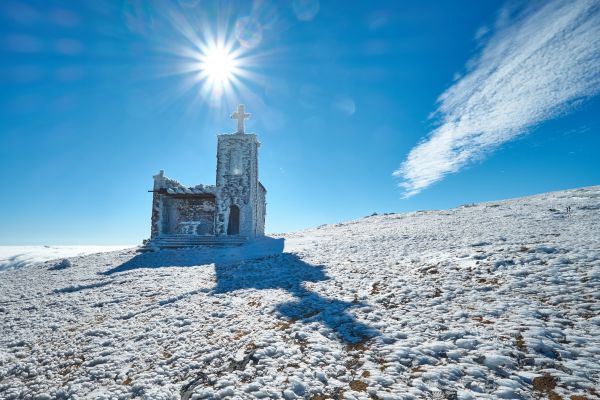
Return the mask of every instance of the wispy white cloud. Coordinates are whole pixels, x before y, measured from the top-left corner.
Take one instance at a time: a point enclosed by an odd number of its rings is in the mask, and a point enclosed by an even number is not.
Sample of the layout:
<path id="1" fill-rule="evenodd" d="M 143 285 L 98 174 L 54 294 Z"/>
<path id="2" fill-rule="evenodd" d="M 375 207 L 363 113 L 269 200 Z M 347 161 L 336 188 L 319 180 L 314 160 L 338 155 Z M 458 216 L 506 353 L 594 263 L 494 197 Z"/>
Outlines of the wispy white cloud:
<path id="1" fill-rule="evenodd" d="M 569 111 L 582 100 L 600 92 L 600 0 L 553 0 L 529 5 L 507 18 L 506 12 L 501 12 L 493 32 L 487 33 L 489 38 L 477 56 L 468 62 L 466 73 L 438 98 L 438 106 L 433 115 L 439 122 L 426 139 L 413 148 L 394 175 L 401 178 L 406 197 L 412 196 L 450 173 L 456 172 L 470 163 L 480 159 L 504 143 L 527 132 L 533 126 Z"/>

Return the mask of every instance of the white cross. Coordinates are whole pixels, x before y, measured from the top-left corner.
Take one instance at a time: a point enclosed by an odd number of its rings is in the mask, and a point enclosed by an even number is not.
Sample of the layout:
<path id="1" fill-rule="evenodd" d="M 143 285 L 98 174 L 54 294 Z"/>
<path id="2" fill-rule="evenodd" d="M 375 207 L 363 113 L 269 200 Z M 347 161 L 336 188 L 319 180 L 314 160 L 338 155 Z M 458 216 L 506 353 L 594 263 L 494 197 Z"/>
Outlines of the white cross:
<path id="1" fill-rule="evenodd" d="M 239 104 L 236 112 L 232 113 L 231 118 L 232 119 L 237 119 L 237 123 L 238 125 L 237 129 L 237 133 L 244 133 L 244 120 L 250 118 L 251 114 L 245 112 L 245 107 L 243 104 Z"/>

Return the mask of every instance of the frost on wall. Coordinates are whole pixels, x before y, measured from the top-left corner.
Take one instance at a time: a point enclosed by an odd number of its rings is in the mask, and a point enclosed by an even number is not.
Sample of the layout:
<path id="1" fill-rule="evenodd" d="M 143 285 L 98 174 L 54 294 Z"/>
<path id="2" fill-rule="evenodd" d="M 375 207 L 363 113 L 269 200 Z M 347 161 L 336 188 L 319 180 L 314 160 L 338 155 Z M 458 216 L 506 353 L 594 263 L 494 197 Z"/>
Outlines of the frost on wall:
<path id="1" fill-rule="evenodd" d="M 266 213 L 266 190 L 263 185 L 259 181 L 258 199 L 257 203 L 256 232 L 257 236 L 264 236 L 265 225 Z"/>
<path id="2" fill-rule="evenodd" d="M 200 198 L 188 196 L 183 197 L 177 196 L 165 195 L 164 199 L 165 217 L 163 220 L 163 233 L 170 234 L 214 235 L 214 223 L 215 201 L 215 197 Z"/>
<path id="3" fill-rule="evenodd" d="M 239 234 L 251 238 L 258 236 L 262 236 L 262 232 L 257 232 L 257 222 L 258 182 L 258 151 L 259 143 L 255 135 L 251 134 L 224 134 L 218 136 L 217 165 L 217 188 L 216 235 L 226 235 L 230 216 L 230 208 L 233 204 L 239 208 Z"/>
<path id="4" fill-rule="evenodd" d="M 192 187 L 187 187 L 176 181 L 165 176 L 163 171 L 154 176 L 151 239 L 164 235 L 180 234 L 189 235 L 218 235 L 237 234 L 249 238 L 264 236 L 266 208 L 266 190 L 258 180 L 258 149 L 260 145 L 255 134 L 234 133 L 218 135 L 216 185 L 199 185 Z M 235 229 L 228 230 L 230 219 Z M 237 206 L 239 213 L 231 211 L 233 206 Z"/>
<path id="5" fill-rule="evenodd" d="M 212 185 L 199 185 L 192 187 L 186 187 L 174 180 L 164 176 L 164 170 L 154 177 L 151 238 L 166 234 L 214 235 L 215 197 L 216 188 Z"/>

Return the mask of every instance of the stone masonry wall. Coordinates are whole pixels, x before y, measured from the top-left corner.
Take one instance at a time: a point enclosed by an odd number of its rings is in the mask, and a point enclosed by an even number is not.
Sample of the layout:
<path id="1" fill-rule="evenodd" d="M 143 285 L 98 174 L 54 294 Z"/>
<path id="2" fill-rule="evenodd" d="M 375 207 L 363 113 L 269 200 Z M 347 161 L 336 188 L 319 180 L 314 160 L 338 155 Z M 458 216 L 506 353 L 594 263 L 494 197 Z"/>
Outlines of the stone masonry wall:
<path id="1" fill-rule="evenodd" d="M 236 204 L 240 210 L 240 235 L 251 238 L 255 237 L 256 209 L 258 187 L 257 152 L 259 144 L 255 135 L 251 134 L 224 134 L 218 136 L 216 192 L 217 198 L 216 221 L 216 235 L 226 235 L 229 215 L 229 207 Z"/>
<path id="2" fill-rule="evenodd" d="M 211 198 L 207 199 L 190 197 L 172 197 L 165 194 L 164 203 L 166 210 L 166 217 L 164 221 L 165 225 L 164 233 L 171 234 L 213 235 L 214 233 L 215 198 Z"/>
<path id="3" fill-rule="evenodd" d="M 165 176 L 162 170 L 154 176 L 152 213 L 151 222 L 151 239 L 155 238 L 163 234 L 176 233 L 181 233 L 207 235 L 214 235 L 215 197 L 215 186 L 209 185 L 199 185 L 192 187 L 185 187 L 178 182 Z"/>
<path id="4" fill-rule="evenodd" d="M 151 239 L 155 238 L 160 235 L 160 227 L 161 221 L 160 223 L 161 215 L 160 211 L 161 209 L 161 203 L 160 194 L 155 191 L 153 194 L 152 206 L 151 225 Z"/>
<path id="5" fill-rule="evenodd" d="M 259 184 L 258 197 L 256 212 L 257 216 L 256 221 L 256 236 L 264 236 L 265 227 L 266 209 L 266 191 L 262 184 Z"/>

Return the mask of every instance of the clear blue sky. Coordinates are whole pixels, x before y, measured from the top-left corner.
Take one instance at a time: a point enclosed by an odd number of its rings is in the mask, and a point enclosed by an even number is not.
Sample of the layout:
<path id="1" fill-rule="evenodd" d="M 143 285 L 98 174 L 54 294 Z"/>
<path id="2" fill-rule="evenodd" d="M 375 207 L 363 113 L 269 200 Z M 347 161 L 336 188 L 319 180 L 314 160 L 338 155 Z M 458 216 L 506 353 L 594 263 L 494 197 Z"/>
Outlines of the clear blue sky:
<path id="1" fill-rule="evenodd" d="M 187 185 L 214 184 L 216 134 L 233 131 L 236 123 L 228 118 L 238 100 L 253 114 L 246 127 L 261 140 L 260 177 L 268 191 L 267 231 L 283 232 L 361 217 L 369 214 L 447 208 L 466 203 L 508 198 L 600 183 L 598 69 L 592 65 L 584 70 L 550 62 L 535 65 L 538 52 L 556 53 L 551 40 L 531 57 L 526 52 L 541 24 L 556 12 L 565 15 L 564 4 L 554 1 L 555 9 L 542 9 L 544 2 L 526 6 L 502 1 L 354 1 L 258 1 L 218 2 L 191 0 L 171 1 L 42 1 L 20 2 L 9 0 L 0 2 L 0 167 L 3 177 L 0 187 L 0 244 L 134 244 L 149 236 L 152 177 L 159 170 Z M 227 39 L 239 58 L 240 86 L 220 98 L 202 96 L 203 83 L 193 72 L 181 72 L 190 61 L 181 55 L 197 52 L 208 31 Z M 572 3 L 575 24 L 553 27 L 550 35 L 573 31 L 574 42 L 564 46 L 600 65 L 597 48 L 584 47 L 598 34 L 597 14 Z M 236 36 L 236 22 L 241 20 L 245 30 Z"/>

